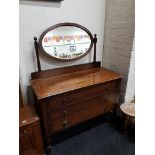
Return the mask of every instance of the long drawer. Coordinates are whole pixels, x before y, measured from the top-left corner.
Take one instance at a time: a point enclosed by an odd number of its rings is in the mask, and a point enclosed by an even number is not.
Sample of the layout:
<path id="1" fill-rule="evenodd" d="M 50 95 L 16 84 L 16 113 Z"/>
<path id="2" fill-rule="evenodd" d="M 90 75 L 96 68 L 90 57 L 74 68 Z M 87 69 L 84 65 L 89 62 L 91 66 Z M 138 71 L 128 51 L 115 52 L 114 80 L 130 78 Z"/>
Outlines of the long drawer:
<path id="1" fill-rule="evenodd" d="M 48 99 L 46 106 L 46 111 L 50 112 L 49 111 L 58 109 L 62 109 L 67 106 L 78 103 L 78 102 L 82 102 L 86 100 L 90 99 L 99 95 L 105 94 L 106 92 L 111 91 L 109 92 L 116 91 L 117 87 L 117 82 L 115 81 L 109 81 L 111 82 L 107 82 L 107 83 L 94 86 L 92 86 L 76 90 L 62 94 L 60 94 Z"/>
<path id="2" fill-rule="evenodd" d="M 104 95 L 102 95 L 83 102 L 78 106 L 76 106 L 65 110 L 69 113 L 68 114 L 65 118 L 64 116 L 57 118 L 59 119 L 52 120 L 48 113 L 48 115 L 47 119 L 48 125 L 48 133 L 55 133 L 57 132 L 73 126 L 90 119 L 105 113 L 106 112 L 105 99 Z M 86 105 L 86 107 L 85 107 L 82 105 Z M 111 105 L 111 109 L 112 107 L 114 105 Z M 81 109 L 80 106 L 81 106 L 83 107 Z"/>
<path id="3" fill-rule="evenodd" d="M 92 107 L 99 103 L 103 103 L 101 104 L 105 103 L 105 97 L 102 93 L 102 95 L 99 95 L 95 97 L 92 97 L 88 99 L 81 101 L 80 101 L 75 104 L 70 105 L 62 108 L 60 109 L 53 109 L 49 110 L 46 114 L 48 119 L 53 121 L 57 119 L 60 119 L 72 116 L 73 114 L 84 110 L 90 107 Z"/>

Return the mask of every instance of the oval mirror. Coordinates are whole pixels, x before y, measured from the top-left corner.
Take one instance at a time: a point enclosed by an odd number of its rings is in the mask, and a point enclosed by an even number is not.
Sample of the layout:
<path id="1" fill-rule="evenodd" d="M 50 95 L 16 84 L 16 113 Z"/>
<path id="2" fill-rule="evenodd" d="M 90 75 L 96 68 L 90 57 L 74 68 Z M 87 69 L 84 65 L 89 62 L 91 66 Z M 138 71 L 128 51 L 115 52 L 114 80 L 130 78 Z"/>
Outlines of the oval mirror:
<path id="1" fill-rule="evenodd" d="M 53 26 L 44 31 L 41 36 L 39 42 L 40 47 L 42 52 L 51 58 L 64 61 L 69 60 L 67 61 L 78 59 L 84 56 L 90 52 L 92 48 L 93 44 L 93 37 L 89 30 L 82 26 L 78 24 L 72 23 L 62 23 Z"/>

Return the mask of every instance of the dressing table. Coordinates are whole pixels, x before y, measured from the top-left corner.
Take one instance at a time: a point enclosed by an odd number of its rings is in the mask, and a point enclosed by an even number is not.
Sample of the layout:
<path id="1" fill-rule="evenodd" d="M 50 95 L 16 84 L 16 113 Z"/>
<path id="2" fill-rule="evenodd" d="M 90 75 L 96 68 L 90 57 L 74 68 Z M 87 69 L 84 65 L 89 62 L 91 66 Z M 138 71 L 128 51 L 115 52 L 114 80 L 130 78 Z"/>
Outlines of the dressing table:
<path id="1" fill-rule="evenodd" d="M 96 117 L 102 115 L 115 109 L 119 101 L 120 86 L 121 78 L 120 74 L 106 69 L 101 67 L 101 63 L 96 61 L 96 44 L 97 40 L 96 35 L 92 36 L 92 35 L 88 29 L 80 25 L 73 23 L 62 23 L 53 26 L 44 31 L 41 36 L 38 43 L 36 36 L 34 39 L 34 43 L 36 51 L 38 70 L 38 72 L 31 73 L 31 84 L 34 92 L 35 102 L 35 107 L 38 114 L 40 118 L 44 142 L 44 144 L 47 149 L 51 148 L 50 143 L 51 145 L 50 136 L 55 134 L 86 121 Z M 94 58 L 93 62 L 89 63 L 72 66 L 53 69 L 47 70 L 42 71 L 40 62 L 39 57 L 40 51 L 54 61 L 71 61 L 79 59 L 87 54 L 91 51 L 94 46 Z"/>

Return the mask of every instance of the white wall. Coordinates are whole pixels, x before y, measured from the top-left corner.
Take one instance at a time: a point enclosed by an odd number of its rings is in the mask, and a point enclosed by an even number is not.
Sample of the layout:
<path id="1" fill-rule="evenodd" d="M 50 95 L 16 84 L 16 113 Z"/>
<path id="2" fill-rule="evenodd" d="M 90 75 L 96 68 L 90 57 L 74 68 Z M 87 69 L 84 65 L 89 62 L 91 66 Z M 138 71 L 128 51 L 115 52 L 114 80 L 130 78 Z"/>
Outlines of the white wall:
<path id="1" fill-rule="evenodd" d="M 104 46 L 103 57 L 103 64 L 106 68 L 119 72 L 123 76 L 121 84 L 121 98 L 120 102 L 124 102 L 125 92 L 126 94 L 126 88 L 128 77 L 130 62 L 134 36 L 135 27 L 135 0 L 107 0 L 106 3 L 106 7 L 105 28 Z"/>
<path id="2" fill-rule="evenodd" d="M 96 33 L 98 38 L 97 49 L 97 60 L 102 60 L 102 53 L 104 33 L 104 29 L 105 7 L 105 0 L 65 0 L 60 3 L 46 2 L 24 1 L 20 1 L 20 43 L 19 41 L 20 47 L 20 70 L 23 86 L 24 88 L 24 92 L 26 92 L 26 88 L 29 83 L 30 76 L 31 72 L 37 71 L 35 52 L 33 42 L 33 37 L 36 36 L 39 38 L 42 32 L 47 28 L 55 24 L 62 22 L 72 22 L 80 24 L 84 26 L 90 30 L 92 34 Z M 59 63 L 53 62 L 47 58 L 41 55 L 41 65 L 43 70 L 51 68 L 62 67 L 62 66 L 71 65 L 90 62 L 94 55 L 90 54 L 80 60 L 74 62 L 68 63 Z"/>
<path id="3" fill-rule="evenodd" d="M 133 98 L 135 94 L 135 41 L 133 44 L 133 48 L 131 53 L 131 57 L 129 71 L 127 84 L 125 98 L 125 102 L 131 102 L 131 101 Z"/>

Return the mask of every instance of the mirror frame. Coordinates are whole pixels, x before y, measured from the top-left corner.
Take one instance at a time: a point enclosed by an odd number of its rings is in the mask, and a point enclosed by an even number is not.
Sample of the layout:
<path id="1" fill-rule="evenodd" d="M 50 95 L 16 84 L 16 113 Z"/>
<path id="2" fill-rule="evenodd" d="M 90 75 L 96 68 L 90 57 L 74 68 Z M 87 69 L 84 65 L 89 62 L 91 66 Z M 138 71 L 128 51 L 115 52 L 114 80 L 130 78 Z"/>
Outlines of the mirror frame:
<path id="1" fill-rule="evenodd" d="M 75 23 L 71 23 L 65 22 L 67 23 L 60 23 L 52 26 L 46 29 L 41 35 L 39 41 L 39 47 L 41 52 L 48 57 L 53 60 L 62 61 L 66 62 L 67 61 L 73 61 L 81 58 L 85 56 L 92 50 L 93 44 L 93 36 L 89 30 L 83 26 Z M 63 26 L 73 26 L 81 29 L 85 31 L 89 35 L 91 42 L 89 49 L 83 54 L 80 56 L 75 58 L 69 59 L 63 59 L 59 58 L 61 59 L 52 56 L 47 53 L 44 49 L 42 45 L 42 41 L 44 36 L 50 31 L 59 27 L 60 27 Z"/>

